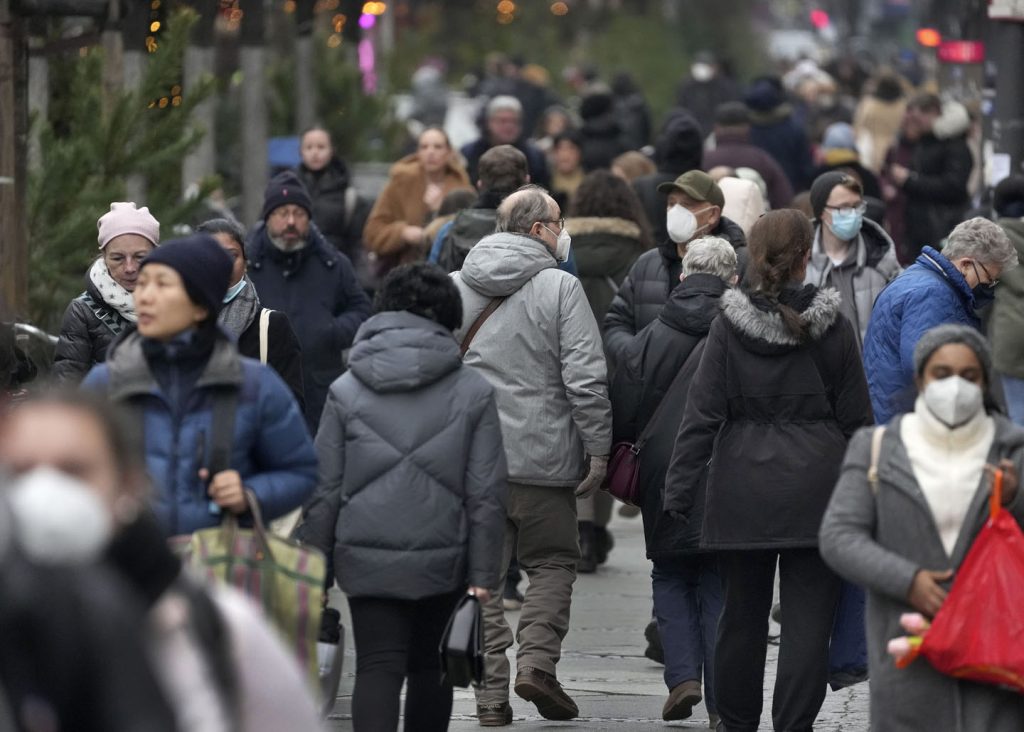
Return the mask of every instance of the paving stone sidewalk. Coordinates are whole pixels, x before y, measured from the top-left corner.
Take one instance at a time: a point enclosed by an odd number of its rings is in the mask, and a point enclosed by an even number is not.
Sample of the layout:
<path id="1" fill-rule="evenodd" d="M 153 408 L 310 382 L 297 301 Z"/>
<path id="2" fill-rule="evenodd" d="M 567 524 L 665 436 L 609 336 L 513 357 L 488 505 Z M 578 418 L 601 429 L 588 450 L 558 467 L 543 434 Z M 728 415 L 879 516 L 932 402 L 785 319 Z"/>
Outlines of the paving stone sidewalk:
<path id="1" fill-rule="evenodd" d="M 581 717 L 571 722 L 550 722 L 538 716 L 535 706 L 513 696 L 514 722 L 512 730 L 566 729 L 605 730 L 708 729 L 708 716 L 703 704 L 695 708 L 692 718 L 683 722 L 665 723 L 660 716 L 667 693 L 662 677 L 662 668 L 644 657 L 643 628 L 651 612 L 650 567 L 643 550 L 643 530 L 639 519 L 626 519 L 616 516 L 611 527 L 617 543 L 608 563 L 593 575 L 581 575 L 575 586 L 571 630 L 565 642 L 558 674 L 561 682 L 580 707 Z M 868 729 L 868 695 L 866 683 L 852 688 L 828 693 L 815 728 L 821 732 L 863 732 Z M 352 640 L 348 634 L 344 677 L 337 704 L 327 723 L 330 730 L 351 730 L 350 704 L 355 662 Z M 475 717 L 475 702 L 471 691 L 456 689 L 451 730 L 479 730 Z M 765 681 L 765 711 L 760 729 L 770 730 L 771 690 L 774 684 L 778 646 L 770 646 Z M 510 621 L 514 623 L 516 614 L 510 613 Z"/>

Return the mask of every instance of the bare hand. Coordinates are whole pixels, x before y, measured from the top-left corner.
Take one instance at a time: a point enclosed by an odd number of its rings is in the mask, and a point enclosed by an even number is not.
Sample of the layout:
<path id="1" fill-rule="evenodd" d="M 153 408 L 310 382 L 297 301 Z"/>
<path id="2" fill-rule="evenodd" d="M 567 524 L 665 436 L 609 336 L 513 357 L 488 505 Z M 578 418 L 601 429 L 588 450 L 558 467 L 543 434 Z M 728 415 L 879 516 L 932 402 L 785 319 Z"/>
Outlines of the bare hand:
<path id="1" fill-rule="evenodd" d="M 242 514 L 249 508 L 246 501 L 243 483 L 238 472 L 234 470 L 226 470 L 215 474 L 209 484 L 208 494 L 215 504 L 236 514 Z M 209 471 L 204 468 L 199 470 L 199 479 L 205 482 L 209 479 Z"/>
<path id="2" fill-rule="evenodd" d="M 402 229 L 402 240 L 407 244 L 415 246 L 419 246 L 423 243 L 424 235 L 424 231 L 423 227 L 407 225 Z"/>
<path id="3" fill-rule="evenodd" d="M 429 183 L 426 187 L 423 198 L 423 201 L 430 211 L 435 212 L 440 208 L 444 195 L 442 187 L 436 183 Z"/>
<path id="4" fill-rule="evenodd" d="M 889 177 L 899 186 L 903 186 L 910 175 L 910 170 L 902 165 L 892 163 L 889 168 Z"/>
<path id="5" fill-rule="evenodd" d="M 1002 480 L 1002 489 L 1001 504 L 1006 507 L 1015 499 L 1019 485 L 1019 477 L 1016 471 L 1014 463 L 1008 459 L 1002 459 L 997 467 L 986 463 L 984 470 L 994 479 L 997 470 L 1002 471 L 1003 475 Z"/>
<path id="6" fill-rule="evenodd" d="M 954 575 L 952 570 L 939 571 L 919 570 L 914 577 L 910 591 L 908 595 L 908 600 L 911 605 L 927 617 L 932 618 L 936 615 L 947 595 L 947 591 L 940 586 L 939 582 L 947 581 Z"/>
<path id="7" fill-rule="evenodd" d="M 898 197 L 899 193 L 897 189 L 892 185 L 888 183 L 882 183 L 881 188 L 883 200 L 887 202 L 892 202 Z"/>
<path id="8" fill-rule="evenodd" d="M 488 603 L 491 598 L 491 594 L 488 589 L 480 587 L 470 587 L 468 590 L 468 594 L 475 596 L 482 605 Z"/>

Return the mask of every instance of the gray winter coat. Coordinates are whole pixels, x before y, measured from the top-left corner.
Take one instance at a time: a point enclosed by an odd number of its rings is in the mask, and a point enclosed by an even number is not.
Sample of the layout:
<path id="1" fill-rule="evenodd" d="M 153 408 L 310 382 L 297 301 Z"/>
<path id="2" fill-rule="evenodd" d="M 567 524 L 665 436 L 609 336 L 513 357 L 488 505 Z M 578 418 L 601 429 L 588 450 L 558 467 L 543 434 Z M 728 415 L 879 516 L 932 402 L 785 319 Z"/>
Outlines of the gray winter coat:
<path id="1" fill-rule="evenodd" d="M 841 295 L 840 311 L 853 325 L 857 336 L 858 346 L 862 348 L 873 306 L 881 290 L 902 271 L 897 259 L 894 244 L 882 227 L 868 219 L 864 219 L 861 232 L 858 236 L 856 245 L 842 264 L 835 266 L 823 249 L 821 242 L 821 223 L 816 224 L 814 242 L 804 282 L 820 288 L 831 287 L 837 290 Z"/>
<path id="2" fill-rule="evenodd" d="M 494 588 L 498 582 L 506 511 L 507 473 L 493 388 L 471 369 L 462 368 L 458 346 L 449 331 L 432 321 L 407 312 L 383 312 L 367 320 L 359 330 L 349 359 L 349 371 L 332 384 L 315 443 L 320 467 L 318 492 L 308 507 L 300 538 L 333 555 L 336 578 L 347 596 L 414 600 L 471 586 Z"/>
<path id="3" fill-rule="evenodd" d="M 599 329 L 579 280 L 558 268 L 551 251 L 540 241 L 524 234 L 497 233 L 484 238 L 468 254 L 462 270 L 452 275 L 462 295 L 464 307 L 463 329 L 455 334 L 459 341 L 493 297 L 508 296 L 477 333 L 465 357 L 465 363 L 481 373 L 495 388 L 511 481 L 534 485 L 575 486 L 584 475 L 584 454 L 608 456 L 611 445 L 611 413 L 607 384 L 607 371 Z"/>
<path id="4" fill-rule="evenodd" d="M 900 418 L 895 418 L 886 429 L 879 456 L 879 483 L 877 496 L 868 481 L 872 428 L 861 429 L 853 438 L 820 531 L 820 552 L 828 564 L 846 579 L 868 589 L 867 622 L 872 731 L 971 732 L 1009 732 L 1024 729 L 1024 696 L 938 674 L 922 657 L 903 670 L 896 669 L 886 650 L 887 641 L 907 634 L 899 624 L 900 614 L 914 611 L 906 599 L 917 570 L 958 569 L 988 515 L 988 481 L 983 479 L 977 490 L 951 558 L 946 554 L 929 505 L 915 478 L 910 460 L 900 437 Z M 1014 460 L 1019 475 L 1024 469 L 1024 433 L 999 415 L 994 415 L 996 432 L 987 462 L 995 464 L 1004 457 Z M 1008 507 L 1019 523 L 1024 521 L 1024 489 Z"/>

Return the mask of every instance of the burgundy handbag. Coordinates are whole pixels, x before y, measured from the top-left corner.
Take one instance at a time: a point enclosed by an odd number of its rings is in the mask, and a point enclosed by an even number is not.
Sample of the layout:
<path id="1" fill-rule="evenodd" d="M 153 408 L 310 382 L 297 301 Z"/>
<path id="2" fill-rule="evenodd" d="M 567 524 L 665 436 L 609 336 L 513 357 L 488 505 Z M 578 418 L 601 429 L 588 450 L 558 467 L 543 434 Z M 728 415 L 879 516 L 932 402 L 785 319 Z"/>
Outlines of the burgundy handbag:
<path id="1" fill-rule="evenodd" d="M 643 501 L 643 490 L 639 480 L 640 457 L 644 446 L 657 425 L 664 405 L 669 401 L 668 396 L 677 388 L 682 376 L 693 371 L 684 364 L 679 370 L 640 435 L 635 442 L 621 441 L 613 446 L 605 481 L 605 488 L 613 497 L 630 506 L 640 507 Z"/>

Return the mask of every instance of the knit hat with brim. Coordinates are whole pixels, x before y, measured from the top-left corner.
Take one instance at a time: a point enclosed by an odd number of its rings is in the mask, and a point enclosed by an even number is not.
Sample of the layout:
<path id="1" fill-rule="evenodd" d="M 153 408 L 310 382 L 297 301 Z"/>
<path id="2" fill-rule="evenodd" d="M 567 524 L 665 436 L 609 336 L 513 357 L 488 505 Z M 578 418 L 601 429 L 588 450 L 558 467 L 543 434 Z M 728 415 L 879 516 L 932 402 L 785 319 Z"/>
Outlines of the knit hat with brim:
<path id="1" fill-rule="evenodd" d="M 991 349 L 987 340 L 982 334 L 972 327 L 954 324 L 944 324 L 928 330 L 918 341 L 915 347 L 913 357 L 915 375 L 921 376 L 930 357 L 941 347 L 948 344 L 963 344 L 972 350 L 977 356 L 982 366 L 985 378 L 986 388 L 990 388 L 993 382 L 993 370 Z"/>
<path id="2" fill-rule="evenodd" d="M 182 279 L 185 289 L 192 302 L 209 310 L 213 321 L 223 306 L 223 300 L 230 284 L 233 267 L 232 261 L 213 237 L 207 234 L 198 234 L 167 242 L 149 254 L 142 265 L 143 269 L 153 264 L 163 264 L 175 270 Z"/>

